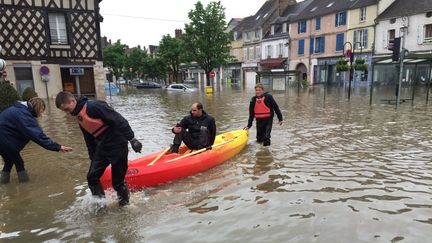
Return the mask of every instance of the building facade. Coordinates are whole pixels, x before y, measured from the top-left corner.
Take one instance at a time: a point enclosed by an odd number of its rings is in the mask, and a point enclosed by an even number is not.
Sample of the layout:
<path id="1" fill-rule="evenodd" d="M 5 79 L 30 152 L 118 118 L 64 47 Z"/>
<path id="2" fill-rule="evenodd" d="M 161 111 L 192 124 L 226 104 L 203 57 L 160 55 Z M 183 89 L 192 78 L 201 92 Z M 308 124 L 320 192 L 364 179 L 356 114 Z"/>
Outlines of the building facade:
<path id="1" fill-rule="evenodd" d="M 374 71 L 374 82 L 383 85 L 387 84 L 391 85 L 398 81 L 398 63 L 392 62 L 392 51 L 388 50 L 390 41 L 403 35 L 405 38 L 403 48 L 407 50 L 407 56 L 404 57 L 404 67 L 402 80 L 404 85 L 425 84 L 431 81 L 432 65 L 432 0 L 419 0 L 414 4 L 401 0 L 395 0 L 383 13 L 378 16 L 377 20 L 375 40 Z"/>
<path id="2" fill-rule="evenodd" d="M 26 87 L 31 87 L 38 93 L 39 97 L 53 97 L 60 91 L 66 90 L 76 94 L 94 96 L 98 98 L 104 98 L 104 83 L 106 79 L 102 59 L 100 28 L 101 17 L 99 11 L 99 0 L 0 0 L 0 44 L 3 48 L 0 54 L 7 62 L 7 80 L 13 84 L 21 94 Z"/>

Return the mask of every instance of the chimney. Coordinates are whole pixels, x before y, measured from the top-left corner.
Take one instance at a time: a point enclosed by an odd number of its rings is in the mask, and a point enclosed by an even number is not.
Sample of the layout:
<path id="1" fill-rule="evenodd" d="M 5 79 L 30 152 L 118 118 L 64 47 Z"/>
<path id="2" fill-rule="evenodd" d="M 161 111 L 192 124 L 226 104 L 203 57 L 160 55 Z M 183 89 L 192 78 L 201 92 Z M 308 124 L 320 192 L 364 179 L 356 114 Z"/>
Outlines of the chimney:
<path id="1" fill-rule="evenodd" d="M 298 2 L 295 0 L 277 0 L 279 1 L 278 3 L 279 15 L 277 16 L 282 16 L 283 13 L 287 7 L 291 5 L 294 5 Z"/>
<path id="2" fill-rule="evenodd" d="M 180 29 L 175 29 L 175 38 L 181 38 L 182 34 L 182 30 Z"/>

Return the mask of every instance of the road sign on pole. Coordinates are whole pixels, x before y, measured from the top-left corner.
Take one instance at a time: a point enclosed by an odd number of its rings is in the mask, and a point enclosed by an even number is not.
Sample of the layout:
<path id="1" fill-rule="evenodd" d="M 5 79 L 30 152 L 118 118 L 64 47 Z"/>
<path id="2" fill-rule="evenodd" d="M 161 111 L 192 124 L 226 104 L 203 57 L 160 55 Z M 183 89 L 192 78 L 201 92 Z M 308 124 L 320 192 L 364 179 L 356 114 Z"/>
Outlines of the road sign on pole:
<path id="1" fill-rule="evenodd" d="M 216 72 L 212 71 L 210 73 L 210 77 L 213 78 L 214 78 L 216 74 L 214 73 Z"/>

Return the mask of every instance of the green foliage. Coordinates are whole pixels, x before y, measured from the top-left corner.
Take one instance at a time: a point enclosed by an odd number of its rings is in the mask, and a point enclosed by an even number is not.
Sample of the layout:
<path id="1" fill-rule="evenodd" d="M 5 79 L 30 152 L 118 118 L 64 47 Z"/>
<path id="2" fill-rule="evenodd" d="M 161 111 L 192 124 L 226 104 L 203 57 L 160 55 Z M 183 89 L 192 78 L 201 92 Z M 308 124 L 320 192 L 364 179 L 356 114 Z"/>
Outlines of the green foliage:
<path id="1" fill-rule="evenodd" d="M 189 24 L 185 24 L 185 33 L 183 37 L 184 43 L 184 48 L 188 54 L 188 60 L 197 62 L 205 71 L 207 78 L 208 86 L 210 80 L 209 75 L 212 70 L 220 65 L 225 64 L 230 57 L 229 52 L 229 46 L 231 39 L 230 33 L 225 33 L 225 9 L 220 2 L 210 2 L 205 8 L 199 0 L 195 5 L 195 9 L 191 10 L 188 15 L 190 22 Z"/>
<path id="2" fill-rule="evenodd" d="M 134 77 L 139 76 L 143 73 L 145 73 L 144 66 L 145 63 L 148 56 L 145 50 L 142 50 L 139 46 L 130 49 L 125 60 L 125 65 L 126 71 L 128 74 L 128 76 Z"/>
<path id="3" fill-rule="evenodd" d="M 26 101 L 30 100 L 31 98 L 38 97 L 38 95 L 33 88 L 29 87 L 28 87 L 23 91 L 22 98 L 25 102 Z"/>
<path id="4" fill-rule="evenodd" d="M 164 35 L 161 40 L 159 44 L 157 53 L 160 58 L 164 61 L 166 65 L 168 70 L 173 74 L 174 80 L 176 83 L 178 80 L 178 75 L 180 68 L 180 64 L 186 60 L 186 55 L 185 53 L 182 39 L 173 38 L 169 35 Z"/>
<path id="5" fill-rule="evenodd" d="M 338 72 L 342 72 L 350 70 L 349 69 L 348 62 L 345 58 L 341 58 L 337 61 L 336 65 L 336 69 Z"/>
<path id="6" fill-rule="evenodd" d="M 144 72 L 146 77 L 152 79 L 163 79 L 166 77 L 167 67 L 166 69 L 166 64 L 163 59 L 159 58 L 152 58 L 150 57 L 145 60 L 144 67 L 145 72 Z"/>
<path id="7" fill-rule="evenodd" d="M 126 57 L 126 45 L 122 44 L 119 39 L 116 43 L 107 46 L 103 49 L 103 53 L 104 65 L 112 70 L 114 75 L 117 77 L 121 76 L 125 65 Z"/>
<path id="8" fill-rule="evenodd" d="M 12 105 L 15 101 L 20 99 L 20 97 L 18 93 L 13 86 L 5 82 L 0 82 L 0 112 Z"/>
<path id="9" fill-rule="evenodd" d="M 355 70 L 364 71 L 368 69 L 368 65 L 365 63 L 365 59 L 361 58 L 357 58 L 355 61 L 355 65 L 354 63 L 353 67 Z"/>

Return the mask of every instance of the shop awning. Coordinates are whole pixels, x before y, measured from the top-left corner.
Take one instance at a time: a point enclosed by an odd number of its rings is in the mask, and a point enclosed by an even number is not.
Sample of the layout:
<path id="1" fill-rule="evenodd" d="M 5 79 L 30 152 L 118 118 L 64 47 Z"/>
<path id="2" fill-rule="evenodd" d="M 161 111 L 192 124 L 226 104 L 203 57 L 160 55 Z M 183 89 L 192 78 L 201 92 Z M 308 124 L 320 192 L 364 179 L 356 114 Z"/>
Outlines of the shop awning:
<path id="1" fill-rule="evenodd" d="M 286 59 L 282 58 L 276 58 L 272 59 L 265 59 L 260 61 L 260 63 L 261 67 L 270 68 L 283 68 L 283 61 Z"/>

